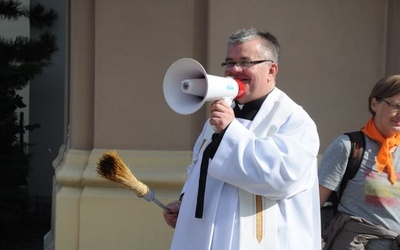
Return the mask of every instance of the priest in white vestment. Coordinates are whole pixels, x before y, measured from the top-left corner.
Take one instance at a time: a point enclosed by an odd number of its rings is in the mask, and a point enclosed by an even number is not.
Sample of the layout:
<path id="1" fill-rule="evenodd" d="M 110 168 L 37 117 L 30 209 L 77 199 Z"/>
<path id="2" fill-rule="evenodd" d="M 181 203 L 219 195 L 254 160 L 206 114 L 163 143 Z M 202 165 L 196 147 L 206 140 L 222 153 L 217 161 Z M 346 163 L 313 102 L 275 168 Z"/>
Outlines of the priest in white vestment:
<path id="1" fill-rule="evenodd" d="M 175 229 L 171 245 L 172 250 L 313 250 L 320 250 L 320 217 L 317 175 L 317 156 L 319 148 L 319 140 L 316 125 L 303 108 L 297 104 L 275 85 L 280 49 L 277 39 L 269 33 L 253 29 L 238 30 L 229 37 L 227 56 L 222 64 L 225 68 L 225 75 L 239 80 L 245 84 L 245 92 L 243 96 L 238 97 L 232 105 L 223 100 L 214 101 L 210 107 L 210 118 L 206 123 L 194 147 L 192 163 L 188 168 L 188 178 L 183 188 L 180 200 L 167 205 L 172 212 L 163 214 L 167 223 Z"/>

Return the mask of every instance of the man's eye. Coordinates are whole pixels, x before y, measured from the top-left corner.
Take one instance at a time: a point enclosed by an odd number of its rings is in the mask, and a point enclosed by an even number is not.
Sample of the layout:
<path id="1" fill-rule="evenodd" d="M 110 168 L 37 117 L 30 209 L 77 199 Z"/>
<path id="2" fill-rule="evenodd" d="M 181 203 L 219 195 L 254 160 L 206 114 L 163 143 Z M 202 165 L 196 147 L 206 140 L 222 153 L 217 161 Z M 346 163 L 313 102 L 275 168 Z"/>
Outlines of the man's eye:
<path id="1" fill-rule="evenodd" d="M 242 61 L 238 63 L 240 64 L 239 65 L 243 67 L 248 67 L 250 63 L 249 61 Z"/>

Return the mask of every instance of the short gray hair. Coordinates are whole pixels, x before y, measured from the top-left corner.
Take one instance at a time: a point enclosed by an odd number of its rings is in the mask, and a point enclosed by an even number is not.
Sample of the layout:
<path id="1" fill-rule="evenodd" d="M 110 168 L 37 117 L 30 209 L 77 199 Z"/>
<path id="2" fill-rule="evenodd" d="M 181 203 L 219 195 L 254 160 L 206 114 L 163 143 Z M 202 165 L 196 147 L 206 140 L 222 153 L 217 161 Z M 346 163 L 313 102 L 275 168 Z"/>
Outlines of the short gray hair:
<path id="1" fill-rule="evenodd" d="M 243 43 L 250 40 L 257 39 L 261 39 L 263 42 L 263 47 L 267 55 L 271 55 L 271 58 L 266 58 L 272 60 L 276 63 L 279 63 L 280 53 L 280 46 L 278 40 L 271 33 L 255 29 L 254 27 L 249 29 L 240 29 L 232 33 L 228 38 L 228 46 Z"/>

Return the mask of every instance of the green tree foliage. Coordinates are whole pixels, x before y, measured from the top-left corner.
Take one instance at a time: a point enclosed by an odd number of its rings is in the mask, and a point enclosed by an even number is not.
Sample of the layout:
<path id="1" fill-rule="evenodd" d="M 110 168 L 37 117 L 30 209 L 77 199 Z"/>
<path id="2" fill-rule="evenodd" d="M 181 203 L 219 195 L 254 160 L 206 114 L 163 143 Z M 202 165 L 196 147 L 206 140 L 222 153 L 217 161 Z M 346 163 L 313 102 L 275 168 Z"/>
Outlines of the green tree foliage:
<path id="1" fill-rule="evenodd" d="M 47 10 L 40 4 L 33 6 L 29 8 L 23 7 L 20 1 L 4 0 L 0 0 L 0 21 L 5 20 L 9 20 L 14 21 L 20 18 L 29 18 L 31 29 L 37 29 L 41 32 L 37 39 L 20 36 L 13 39 L 7 39 L 0 37 L 0 231 L 12 236 L 14 231 L 18 230 L 19 223 L 24 214 L 26 208 L 27 202 L 26 192 L 24 190 L 29 169 L 30 154 L 26 150 L 26 145 L 21 139 L 24 132 L 39 127 L 38 124 L 24 125 L 20 120 L 16 112 L 18 108 L 22 108 L 26 106 L 18 91 L 25 87 L 31 79 L 42 73 L 44 69 L 50 65 L 51 56 L 57 49 L 55 36 L 49 32 L 49 29 L 57 17 L 56 13 L 52 10 Z M 0 245 L 2 244 L 1 239 L 5 239 L 6 235 L 3 234 L 0 238 Z"/>

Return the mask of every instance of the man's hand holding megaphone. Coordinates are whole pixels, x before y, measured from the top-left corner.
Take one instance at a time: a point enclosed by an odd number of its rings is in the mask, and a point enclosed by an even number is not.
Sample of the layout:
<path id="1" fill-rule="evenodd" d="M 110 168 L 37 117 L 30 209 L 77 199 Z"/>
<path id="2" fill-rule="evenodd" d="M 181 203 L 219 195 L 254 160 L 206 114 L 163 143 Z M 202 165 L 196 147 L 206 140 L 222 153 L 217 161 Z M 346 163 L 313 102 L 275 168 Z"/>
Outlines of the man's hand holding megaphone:
<path id="1" fill-rule="evenodd" d="M 230 105 L 224 100 L 217 100 L 212 103 L 210 107 L 210 123 L 213 127 L 215 131 L 216 132 L 220 132 L 224 130 L 235 118 L 234 112 Z"/>

